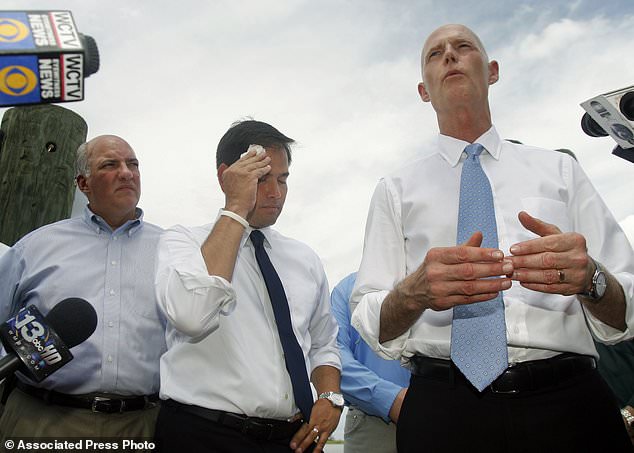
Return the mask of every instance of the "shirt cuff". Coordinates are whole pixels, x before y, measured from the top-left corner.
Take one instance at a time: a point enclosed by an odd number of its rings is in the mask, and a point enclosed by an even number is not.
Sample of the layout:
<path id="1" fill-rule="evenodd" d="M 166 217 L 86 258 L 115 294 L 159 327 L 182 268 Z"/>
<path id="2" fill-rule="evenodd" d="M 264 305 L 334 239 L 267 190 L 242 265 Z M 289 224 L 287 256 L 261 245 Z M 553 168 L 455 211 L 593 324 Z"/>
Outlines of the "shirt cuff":
<path id="1" fill-rule="evenodd" d="M 382 302 L 388 293 L 387 290 L 365 294 L 352 314 L 351 325 L 355 328 L 370 347 L 381 357 L 390 360 L 400 360 L 404 350 L 406 342 L 410 334 L 410 329 L 408 329 L 401 335 L 391 340 L 379 344 L 380 324 L 380 315 Z"/>
<path id="2" fill-rule="evenodd" d="M 634 330 L 634 284 L 632 275 L 626 273 L 612 274 L 620 284 L 624 292 L 626 305 L 625 322 L 627 327 L 625 331 L 621 331 L 602 322 L 595 317 L 584 307 L 584 311 L 589 325 L 594 335 L 598 341 L 607 344 L 614 344 L 632 338 Z"/>
<path id="3" fill-rule="evenodd" d="M 390 382 L 385 382 L 377 388 L 373 396 L 373 400 L 376 401 L 377 410 L 379 410 L 381 418 L 388 423 L 392 421 L 389 416 L 389 413 L 394 402 L 398 394 L 403 388 Z"/>

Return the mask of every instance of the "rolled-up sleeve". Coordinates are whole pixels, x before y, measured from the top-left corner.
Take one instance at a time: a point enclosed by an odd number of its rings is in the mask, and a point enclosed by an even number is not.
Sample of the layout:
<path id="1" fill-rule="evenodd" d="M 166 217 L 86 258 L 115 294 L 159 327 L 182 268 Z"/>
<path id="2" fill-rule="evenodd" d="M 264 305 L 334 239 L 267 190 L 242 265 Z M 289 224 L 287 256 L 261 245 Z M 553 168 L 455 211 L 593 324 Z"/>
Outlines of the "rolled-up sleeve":
<path id="1" fill-rule="evenodd" d="M 595 189 L 587 176 L 580 166 L 573 162 L 569 171 L 572 197 L 570 205 L 570 216 L 573 220 L 573 229 L 583 234 L 586 239 L 589 255 L 603 264 L 621 285 L 625 296 L 626 310 L 625 321 L 628 328 L 624 331 L 618 330 L 600 321 L 588 310 L 584 306 L 587 322 L 594 337 L 602 343 L 612 344 L 634 337 L 634 253 L 627 237 L 608 208 Z"/>
<path id="2" fill-rule="evenodd" d="M 403 354 L 410 332 L 409 328 L 400 336 L 388 342 L 379 343 L 381 305 L 388 294 L 406 275 L 406 265 L 405 240 L 401 226 L 399 193 L 386 179 L 382 179 L 377 185 L 371 201 L 366 226 L 363 255 L 355 286 L 351 297 L 352 325 L 371 348 L 385 359 L 399 360 Z"/>
<path id="3" fill-rule="evenodd" d="M 236 294 L 230 283 L 222 277 L 209 275 L 200 249 L 204 238 L 181 226 L 176 226 L 165 231 L 159 242 L 155 286 L 158 304 L 167 319 L 175 329 L 195 340 L 204 338 L 218 328 L 220 315 L 226 316 L 234 310 L 236 303 Z"/>
<path id="4" fill-rule="evenodd" d="M 311 320 L 309 329 L 311 337 L 311 348 L 309 353 L 309 357 L 311 368 L 311 372 L 317 367 L 323 365 L 328 365 L 341 370 L 341 363 L 339 351 L 337 344 L 338 325 L 330 309 L 329 289 L 326 277 L 322 267 L 319 264 L 319 277 L 318 304 L 315 312 Z"/>

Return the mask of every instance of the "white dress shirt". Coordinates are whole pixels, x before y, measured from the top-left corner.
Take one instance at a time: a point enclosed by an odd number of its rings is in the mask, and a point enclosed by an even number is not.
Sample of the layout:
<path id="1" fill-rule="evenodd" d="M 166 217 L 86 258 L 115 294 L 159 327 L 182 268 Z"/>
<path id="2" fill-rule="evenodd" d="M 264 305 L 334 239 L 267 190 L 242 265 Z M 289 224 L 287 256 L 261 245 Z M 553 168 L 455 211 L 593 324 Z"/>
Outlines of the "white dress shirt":
<path id="1" fill-rule="evenodd" d="M 586 237 L 589 255 L 605 265 L 623 287 L 627 304 L 626 321 L 628 328 L 624 333 L 610 327 L 593 317 L 574 296 L 551 295 L 525 289 L 516 282 L 504 294 L 509 363 L 547 358 L 564 351 L 597 356 L 590 331 L 601 341 L 612 343 L 632 336 L 631 330 L 634 325 L 632 302 L 634 287 L 634 253 L 625 235 L 576 161 L 567 154 L 508 142 L 500 139 L 494 127 L 475 141 L 486 147 L 479 159 L 492 187 L 500 249 L 508 256 L 510 245 L 538 237 L 520 225 L 517 215 L 522 210 L 567 232 L 578 232 Z M 413 354 L 446 359 L 450 357 L 452 310 L 440 311 L 426 310 L 412 326 L 400 336 L 382 344 L 378 344 L 381 303 L 395 285 L 418 268 L 431 248 L 456 245 L 456 236 L 462 153 L 468 143 L 451 137 L 440 135 L 434 152 L 411 163 L 406 167 L 380 180 L 373 195 L 367 221 L 363 258 L 351 302 L 353 310 L 352 324 L 369 344 L 382 355 L 404 361 Z"/>
<path id="2" fill-rule="evenodd" d="M 247 228 L 242 238 L 231 283 L 221 277 L 209 275 L 200 249 L 210 232 L 212 224 L 191 229 L 180 226 L 173 227 L 164 234 L 159 245 L 156 287 L 159 305 L 168 319 L 167 336 L 168 350 L 161 359 L 161 398 L 209 408 L 265 418 L 288 419 L 298 412 L 294 399 L 290 378 L 287 372 L 275 319 L 268 293 L 254 254 L 254 248 L 248 236 L 252 229 Z M 336 341 L 337 325 L 330 311 L 328 283 L 320 260 L 310 248 L 301 242 L 285 237 L 271 228 L 264 228 L 265 248 L 283 284 L 288 301 L 294 332 L 303 351 L 308 375 L 318 366 L 326 364 L 341 369 Z"/>

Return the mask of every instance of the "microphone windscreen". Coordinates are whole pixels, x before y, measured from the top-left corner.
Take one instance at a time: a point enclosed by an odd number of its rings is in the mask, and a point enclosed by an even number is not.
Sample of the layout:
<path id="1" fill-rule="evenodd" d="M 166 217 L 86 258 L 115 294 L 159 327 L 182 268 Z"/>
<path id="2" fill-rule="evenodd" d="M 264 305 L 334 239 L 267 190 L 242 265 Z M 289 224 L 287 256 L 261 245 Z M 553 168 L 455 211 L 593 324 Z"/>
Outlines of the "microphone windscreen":
<path id="1" fill-rule="evenodd" d="M 91 336 L 96 329 L 97 321 L 97 315 L 95 310 L 91 304 L 85 300 L 80 298 L 68 298 L 63 300 L 54 306 L 45 317 L 46 321 L 51 328 L 56 332 L 59 337 L 69 349 L 81 343 Z"/>

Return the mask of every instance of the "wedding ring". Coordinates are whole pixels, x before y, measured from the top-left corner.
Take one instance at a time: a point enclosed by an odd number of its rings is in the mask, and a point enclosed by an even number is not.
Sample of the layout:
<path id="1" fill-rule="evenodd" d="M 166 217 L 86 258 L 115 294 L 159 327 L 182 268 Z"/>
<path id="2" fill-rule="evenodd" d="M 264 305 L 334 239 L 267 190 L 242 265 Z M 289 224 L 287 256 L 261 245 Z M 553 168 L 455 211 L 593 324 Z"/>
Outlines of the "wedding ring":
<path id="1" fill-rule="evenodd" d="M 558 273 L 559 283 L 563 283 L 565 279 L 565 272 L 564 274 L 563 270 L 557 270 Z"/>
<path id="2" fill-rule="evenodd" d="M 319 431 L 317 427 L 314 427 L 313 426 L 312 431 L 318 434 L 319 432 Z"/>

